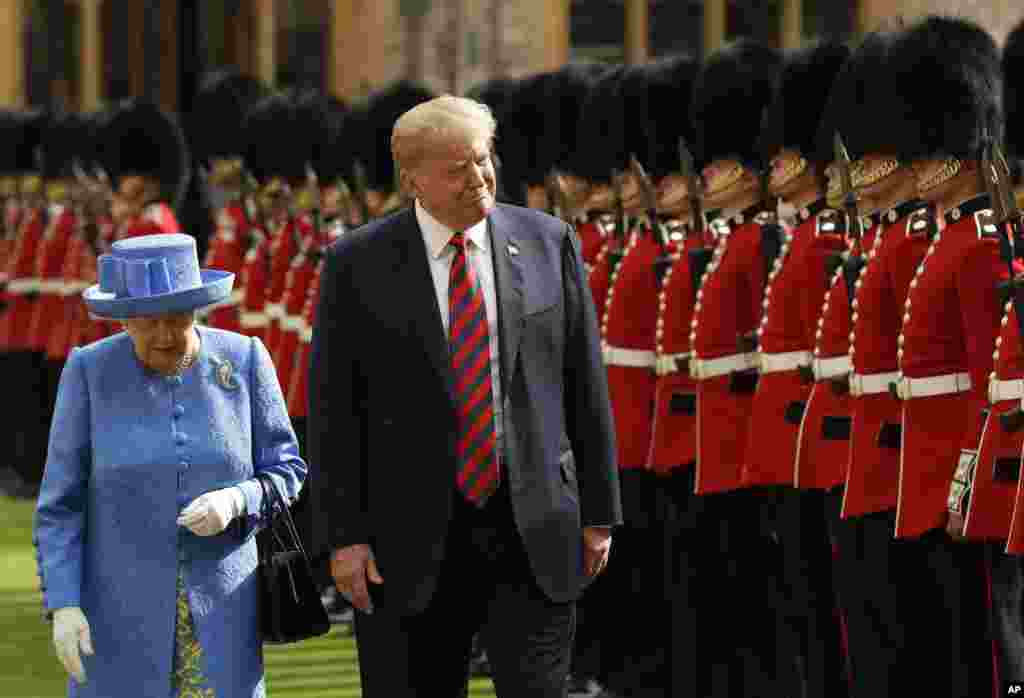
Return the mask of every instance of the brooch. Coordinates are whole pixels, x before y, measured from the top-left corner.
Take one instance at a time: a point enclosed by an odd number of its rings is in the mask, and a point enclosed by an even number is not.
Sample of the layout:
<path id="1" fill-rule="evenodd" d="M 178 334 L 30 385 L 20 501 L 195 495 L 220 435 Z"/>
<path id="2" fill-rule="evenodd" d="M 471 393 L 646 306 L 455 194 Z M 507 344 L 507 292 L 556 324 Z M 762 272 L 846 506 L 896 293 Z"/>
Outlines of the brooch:
<path id="1" fill-rule="evenodd" d="M 217 382 L 226 390 L 236 390 L 239 386 L 233 372 L 233 366 L 230 361 L 211 354 L 210 361 L 214 364 Z"/>

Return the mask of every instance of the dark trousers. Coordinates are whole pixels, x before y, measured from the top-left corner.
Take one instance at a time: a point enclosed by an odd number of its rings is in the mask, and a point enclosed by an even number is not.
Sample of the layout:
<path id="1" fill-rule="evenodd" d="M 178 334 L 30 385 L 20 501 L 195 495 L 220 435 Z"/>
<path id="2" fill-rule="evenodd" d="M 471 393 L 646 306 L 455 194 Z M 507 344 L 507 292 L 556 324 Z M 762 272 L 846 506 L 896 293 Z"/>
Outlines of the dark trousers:
<path id="1" fill-rule="evenodd" d="M 789 655 L 780 659 L 793 667 L 797 688 L 793 695 L 811 697 L 823 696 L 842 698 L 848 694 L 840 625 L 833 575 L 833 559 L 830 525 L 831 511 L 835 508 L 834 495 L 818 490 L 800 490 L 789 487 L 760 489 L 764 504 L 763 523 L 779 542 L 780 565 L 777 577 L 779 649 Z"/>
<path id="2" fill-rule="evenodd" d="M 5 355 L 3 373 L 11 395 L 16 396 L 18 401 L 15 409 L 9 411 L 13 436 L 13 451 L 10 464 L 21 479 L 32 486 L 41 482 L 46 458 L 49 418 L 52 414 L 52 402 L 50 398 L 50 381 L 42 354 L 37 352 L 17 351 Z"/>
<path id="3" fill-rule="evenodd" d="M 1024 619 L 1024 608 L 1021 603 L 1024 598 L 1024 559 L 1018 556 L 1004 554 L 1001 544 L 998 548 L 992 544 L 991 549 L 991 565 L 992 599 L 994 622 L 994 629 L 998 650 L 999 674 L 1002 681 L 1024 682 Z"/>
<path id="4" fill-rule="evenodd" d="M 699 695 L 721 698 L 775 698 L 779 696 L 797 696 L 792 644 L 787 634 L 781 632 L 783 617 L 781 590 L 781 548 L 772 536 L 766 534 L 762 521 L 763 491 L 741 490 L 703 496 L 698 528 L 707 556 L 701 560 L 701 587 L 705 595 L 700 604 L 700 641 L 709 690 Z"/>
<path id="5" fill-rule="evenodd" d="M 659 491 L 663 485 L 653 472 L 636 469 L 619 471 L 624 523 L 614 531 L 611 555 L 603 583 L 607 600 L 601 614 L 599 634 L 604 668 L 603 681 L 613 692 L 632 698 L 654 698 L 668 695 L 666 683 L 668 655 L 659 623 L 663 622 L 668 611 L 664 590 L 665 566 L 664 543 L 664 522 L 659 514 Z"/>
<path id="6" fill-rule="evenodd" d="M 356 630 L 363 698 L 453 698 L 464 694 L 473 634 L 481 630 L 488 650 L 497 695 L 506 698 L 562 698 L 565 694 L 574 624 L 575 603 L 555 603 L 545 595 L 536 582 L 514 520 L 506 484 L 502 486 L 481 511 L 473 508 L 457 492 L 437 588 L 425 612 L 404 616 L 378 604 L 371 615 L 356 612 Z"/>
<path id="7" fill-rule="evenodd" d="M 987 603 L 986 548 L 985 544 L 953 542 L 943 529 L 935 529 L 916 539 L 908 540 L 906 564 L 901 565 L 909 593 L 901 599 L 909 613 L 907 639 L 914 661 L 908 668 L 917 694 L 953 698 L 966 696 L 984 698 L 993 695 L 993 654 L 991 616 Z"/>

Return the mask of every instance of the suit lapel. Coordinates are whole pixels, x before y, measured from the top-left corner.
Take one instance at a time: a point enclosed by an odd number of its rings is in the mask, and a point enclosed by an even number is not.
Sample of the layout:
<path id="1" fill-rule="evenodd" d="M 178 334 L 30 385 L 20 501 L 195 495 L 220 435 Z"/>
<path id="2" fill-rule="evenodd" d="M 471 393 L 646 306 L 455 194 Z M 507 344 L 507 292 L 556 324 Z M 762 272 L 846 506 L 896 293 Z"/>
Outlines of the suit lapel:
<path id="1" fill-rule="evenodd" d="M 499 336 L 501 356 L 501 380 L 503 395 L 508 395 L 508 384 L 513 374 L 519 347 L 520 330 L 523 313 L 523 290 L 522 247 L 509 229 L 500 208 L 496 207 L 488 217 L 492 248 L 492 260 L 496 283 L 498 306 Z"/>
<path id="2" fill-rule="evenodd" d="M 395 269 L 397 278 L 408 279 L 408 286 L 401 295 L 400 303 L 409 315 L 414 337 L 418 336 L 431 364 L 442 380 L 450 399 L 454 402 L 450 365 L 448 340 L 445 334 L 426 249 L 421 231 L 415 217 L 414 210 L 409 208 L 394 248 L 398 257 Z"/>

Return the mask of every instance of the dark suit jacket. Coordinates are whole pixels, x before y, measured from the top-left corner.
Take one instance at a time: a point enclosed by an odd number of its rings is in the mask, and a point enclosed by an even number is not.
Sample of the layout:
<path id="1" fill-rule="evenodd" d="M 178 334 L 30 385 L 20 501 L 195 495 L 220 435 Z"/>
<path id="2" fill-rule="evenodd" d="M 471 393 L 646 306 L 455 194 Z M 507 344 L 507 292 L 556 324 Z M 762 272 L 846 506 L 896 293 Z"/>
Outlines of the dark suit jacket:
<path id="1" fill-rule="evenodd" d="M 313 554 L 322 554 L 355 543 L 371 544 L 385 584 L 373 590 L 375 601 L 408 613 L 424 610 L 434 592 L 449 524 L 456 472 L 455 445 L 456 422 L 446 340 L 421 230 L 411 207 L 347 234 L 328 250 L 313 335 L 309 385 L 308 441 Z M 559 602 L 576 599 L 587 581 L 582 569 L 581 525 L 612 525 L 622 522 L 613 427 L 594 305 L 587 288 L 577 237 L 567 223 L 533 210 L 500 204 L 488 216 L 497 292 L 505 442 L 502 465 L 517 525 L 538 584 L 551 599 Z"/>

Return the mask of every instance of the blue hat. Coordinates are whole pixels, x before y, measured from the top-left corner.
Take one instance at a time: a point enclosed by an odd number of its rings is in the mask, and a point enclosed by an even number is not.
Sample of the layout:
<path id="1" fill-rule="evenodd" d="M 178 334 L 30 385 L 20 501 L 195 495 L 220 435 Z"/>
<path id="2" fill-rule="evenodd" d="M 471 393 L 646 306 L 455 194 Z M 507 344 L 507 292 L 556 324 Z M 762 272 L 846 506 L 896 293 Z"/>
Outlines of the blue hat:
<path id="1" fill-rule="evenodd" d="M 98 284 L 84 290 L 83 296 L 90 313 L 108 319 L 119 319 L 185 312 L 216 303 L 229 297 L 234 279 L 234 273 L 215 270 L 200 269 L 195 240 L 184 234 L 156 234 L 125 239 L 115 242 L 110 253 L 98 257 Z"/>

